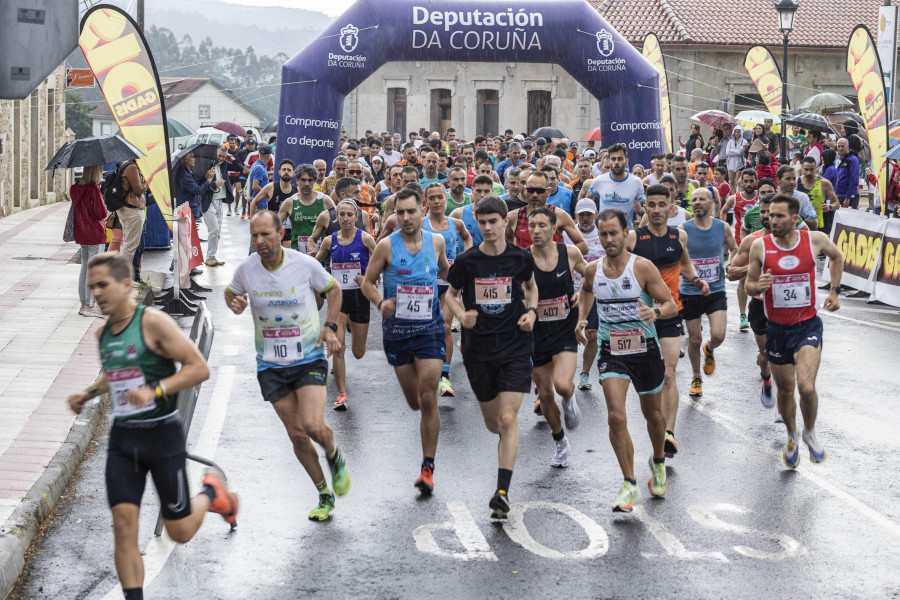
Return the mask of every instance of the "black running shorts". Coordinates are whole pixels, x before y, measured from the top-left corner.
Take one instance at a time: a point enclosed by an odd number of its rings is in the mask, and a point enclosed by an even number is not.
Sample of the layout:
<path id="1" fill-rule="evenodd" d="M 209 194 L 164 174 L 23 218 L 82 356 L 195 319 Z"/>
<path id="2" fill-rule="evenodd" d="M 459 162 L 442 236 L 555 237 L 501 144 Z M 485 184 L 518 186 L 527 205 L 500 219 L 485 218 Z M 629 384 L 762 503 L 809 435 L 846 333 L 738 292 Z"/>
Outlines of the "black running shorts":
<path id="1" fill-rule="evenodd" d="M 325 386 L 328 372 L 328 364 L 327 359 L 319 359 L 309 363 L 293 366 L 274 368 L 270 368 L 257 372 L 257 376 L 264 400 L 273 403 L 283 398 L 292 392 L 308 385 L 319 386 Z"/>
<path id="2" fill-rule="evenodd" d="M 480 360 L 464 360 L 467 376 L 474 394 L 479 402 L 487 402 L 493 400 L 502 392 L 515 392 L 526 393 L 530 391 L 532 372 L 532 362 L 531 355 L 525 355 L 500 358 L 488 361 Z"/>

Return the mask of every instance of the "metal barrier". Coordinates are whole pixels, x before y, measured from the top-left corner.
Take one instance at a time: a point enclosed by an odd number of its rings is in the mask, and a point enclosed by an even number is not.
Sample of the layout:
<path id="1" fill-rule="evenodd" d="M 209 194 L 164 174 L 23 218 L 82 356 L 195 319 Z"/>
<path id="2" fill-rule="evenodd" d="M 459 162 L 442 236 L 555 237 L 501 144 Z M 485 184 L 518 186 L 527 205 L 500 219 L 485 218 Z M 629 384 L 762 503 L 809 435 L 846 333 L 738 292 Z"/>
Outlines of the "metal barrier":
<path id="1" fill-rule="evenodd" d="M 205 302 L 201 302 L 194 317 L 190 333 L 190 338 L 196 345 L 204 360 L 208 360 L 214 337 L 214 328 L 210 313 L 206 306 Z M 199 396 L 201 383 L 178 393 L 177 400 L 177 410 L 184 429 L 185 439 L 187 440 L 197 400 Z M 211 460 L 187 452 L 187 459 L 198 463 L 217 468 L 224 473 L 224 470 Z M 160 536 L 162 531 L 163 523 L 161 508 L 153 535 Z M 236 522 L 231 525 L 232 530 L 237 526 Z"/>

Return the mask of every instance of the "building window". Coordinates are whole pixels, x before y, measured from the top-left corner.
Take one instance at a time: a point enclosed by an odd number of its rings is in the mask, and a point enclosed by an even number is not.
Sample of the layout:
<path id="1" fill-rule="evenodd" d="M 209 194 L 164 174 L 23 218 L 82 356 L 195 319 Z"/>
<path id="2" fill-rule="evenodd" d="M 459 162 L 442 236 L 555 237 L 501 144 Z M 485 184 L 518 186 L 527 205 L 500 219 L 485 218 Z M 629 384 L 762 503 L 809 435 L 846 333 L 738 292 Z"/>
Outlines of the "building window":
<path id="1" fill-rule="evenodd" d="M 527 111 L 527 131 L 531 132 L 541 127 L 547 126 L 551 126 L 552 110 L 552 100 L 550 91 L 540 90 L 531 90 L 528 92 Z"/>
<path id="2" fill-rule="evenodd" d="M 732 108 L 735 114 L 745 110 L 768 110 L 761 97 L 758 93 L 749 93 L 745 94 L 736 94 Z"/>
<path id="3" fill-rule="evenodd" d="M 112 122 L 105 121 L 100 123 L 100 132 L 101 136 L 110 136 L 112 133 Z"/>
<path id="4" fill-rule="evenodd" d="M 430 126 L 432 131 L 437 131 L 443 134 L 446 130 L 452 126 L 451 121 L 451 111 L 452 107 L 451 90 L 447 89 L 431 89 L 431 113 Z"/>
<path id="5" fill-rule="evenodd" d="M 211 109 L 210 105 L 204 105 L 200 104 L 202 105 L 198 105 L 198 119 L 210 119 L 210 115 Z"/>
<path id="6" fill-rule="evenodd" d="M 389 88 L 387 96 L 387 122 L 386 130 L 391 133 L 398 132 L 404 139 L 406 136 L 407 96 L 406 88 Z"/>
<path id="7" fill-rule="evenodd" d="M 30 183 L 30 197 L 34 200 L 38 200 L 40 196 L 39 183 L 41 170 L 38 166 L 40 159 L 40 141 L 41 137 L 40 126 L 40 93 L 37 89 L 32 92 L 30 99 L 30 113 L 29 117 L 30 141 L 30 165 L 29 169 L 31 174 Z"/>
<path id="8" fill-rule="evenodd" d="M 498 90 L 491 90 L 485 89 L 477 91 L 476 135 L 496 135 L 499 131 L 499 95 Z"/>

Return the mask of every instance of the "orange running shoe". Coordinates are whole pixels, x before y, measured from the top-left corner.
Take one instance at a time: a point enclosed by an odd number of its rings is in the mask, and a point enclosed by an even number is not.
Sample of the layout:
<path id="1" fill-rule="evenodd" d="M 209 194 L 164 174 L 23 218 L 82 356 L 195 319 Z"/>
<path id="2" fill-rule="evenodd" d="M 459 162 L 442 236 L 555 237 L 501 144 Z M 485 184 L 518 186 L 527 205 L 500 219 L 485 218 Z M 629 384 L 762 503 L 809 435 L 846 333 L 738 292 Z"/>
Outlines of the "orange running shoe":
<path id="1" fill-rule="evenodd" d="M 336 411 L 345 411 L 349 408 L 347 402 L 348 398 L 346 393 L 339 393 L 334 403 L 333 408 Z"/>
<path id="2" fill-rule="evenodd" d="M 704 359 L 703 370 L 706 375 L 712 375 L 715 370 L 716 366 L 716 362 L 713 351 L 708 348 L 708 342 L 703 345 L 702 351 L 703 349 Z"/>
<path id="3" fill-rule="evenodd" d="M 430 494 L 434 490 L 433 467 L 423 464 L 421 468 L 421 472 L 419 478 L 416 480 L 415 485 L 422 493 Z"/>
<path id="4" fill-rule="evenodd" d="M 236 495 L 228 490 L 225 480 L 224 473 L 219 469 L 212 467 L 207 467 L 203 480 L 203 484 L 212 487 L 215 492 L 215 499 L 210 506 L 209 511 L 221 514 L 226 522 L 234 526 L 236 525 L 236 516 L 238 511 L 239 503 Z"/>

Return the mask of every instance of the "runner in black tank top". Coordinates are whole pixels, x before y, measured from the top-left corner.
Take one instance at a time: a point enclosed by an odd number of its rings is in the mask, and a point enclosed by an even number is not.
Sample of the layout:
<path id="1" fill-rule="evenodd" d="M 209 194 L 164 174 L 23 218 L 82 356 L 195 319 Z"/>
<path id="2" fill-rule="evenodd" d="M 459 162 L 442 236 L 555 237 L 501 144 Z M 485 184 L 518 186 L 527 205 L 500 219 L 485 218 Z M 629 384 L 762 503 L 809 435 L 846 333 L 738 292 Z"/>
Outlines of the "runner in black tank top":
<path id="1" fill-rule="evenodd" d="M 573 269 L 582 274 L 586 264 L 579 250 L 573 246 L 553 242 L 557 212 L 538 207 L 529 216 L 529 234 L 532 241 L 531 251 L 535 260 L 534 278 L 538 289 L 537 320 L 534 327 L 533 376 L 539 399 L 535 405 L 535 412 L 544 416 L 548 423 L 556 446 L 556 452 L 550 464 L 555 467 L 568 467 L 570 445 L 563 428 L 561 416 L 555 400 L 556 392 L 561 396 L 566 427 L 574 430 L 580 419 L 580 412 L 574 397 L 574 376 L 577 365 L 577 343 L 575 332 L 578 317 L 576 308 L 571 307 L 575 295 Z"/>
<path id="2" fill-rule="evenodd" d="M 291 185 L 289 193 L 282 191 L 280 182 L 274 185 L 272 197 L 268 204 L 270 210 L 277 214 L 283 202 L 297 194 L 299 188 L 295 185 Z M 291 237 L 291 231 L 290 220 L 288 219 L 283 223 L 284 231 L 282 241 L 290 243 Z"/>

